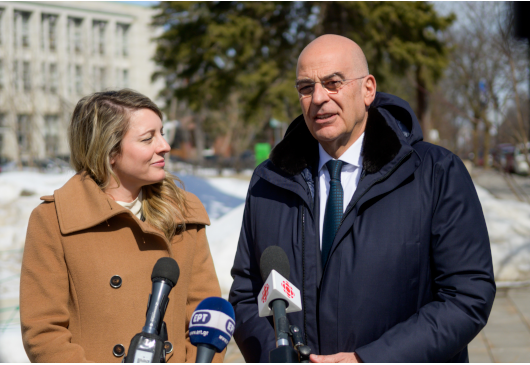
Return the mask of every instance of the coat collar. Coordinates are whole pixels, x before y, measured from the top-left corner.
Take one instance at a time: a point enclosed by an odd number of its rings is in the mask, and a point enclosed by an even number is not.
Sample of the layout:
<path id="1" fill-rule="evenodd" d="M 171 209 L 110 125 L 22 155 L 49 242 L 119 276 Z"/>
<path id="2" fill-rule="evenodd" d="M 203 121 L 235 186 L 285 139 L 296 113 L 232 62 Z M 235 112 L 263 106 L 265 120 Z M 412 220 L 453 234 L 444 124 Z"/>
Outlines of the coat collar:
<path id="1" fill-rule="evenodd" d="M 270 159 L 275 166 L 292 176 L 300 173 L 306 168 L 310 168 L 318 162 L 318 142 L 311 134 L 306 125 L 303 115 L 299 115 L 290 125 L 283 140 L 271 151 Z M 366 124 L 365 133 L 362 149 L 363 163 L 363 170 L 367 173 L 374 173 L 379 171 L 384 166 L 393 160 L 398 153 L 401 147 L 401 142 L 395 132 L 388 124 L 384 117 L 377 108 L 370 107 L 368 113 L 368 119 Z"/>
<path id="2" fill-rule="evenodd" d="M 151 226 L 138 220 L 129 209 L 123 207 L 117 203 L 101 190 L 94 180 L 85 173 L 78 173 L 71 178 L 64 186 L 54 192 L 54 196 L 45 196 L 41 197 L 42 201 L 55 201 L 57 215 L 60 229 L 62 234 L 69 234 L 96 226 L 120 214 L 128 214 L 140 223 L 142 230 L 147 231 L 155 230 Z M 185 224 L 195 224 L 210 225 L 207 213 L 197 197 L 190 193 L 186 192 L 186 198 L 189 205 L 189 210 L 188 215 L 185 220 Z M 159 235 L 161 233 L 156 230 Z"/>

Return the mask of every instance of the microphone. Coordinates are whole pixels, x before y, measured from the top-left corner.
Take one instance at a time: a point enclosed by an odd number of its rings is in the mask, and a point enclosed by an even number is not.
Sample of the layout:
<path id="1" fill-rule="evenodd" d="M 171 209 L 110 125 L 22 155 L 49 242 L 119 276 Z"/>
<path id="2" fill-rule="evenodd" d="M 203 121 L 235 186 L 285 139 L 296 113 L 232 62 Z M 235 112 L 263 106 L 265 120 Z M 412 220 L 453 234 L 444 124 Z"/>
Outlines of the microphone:
<path id="1" fill-rule="evenodd" d="M 180 270 L 176 261 L 169 257 L 164 257 L 159 259 L 155 265 L 151 277 L 152 283 L 152 293 L 149 298 L 148 307 L 146 315 L 146 321 L 142 331 L 148 333 L 160 336 L 161 328 L 169 300 L 168 295 L 177 282 L 180 274 Z"/>
<path id="2" fill-rule="evenodd" d="M 260 271 L 264 284 L 258 296 L 258 306 L 259 316 L 262 317 L 273 315 L 277 349 L 270 351 L 270 362 L 298 362 L 298 356 L 295 350 L 289 347 L 289 340 L 290 328 L 286 313 L 301 311 L 302 307 L 301 301 L 300 292 L 292 283 L 288 281 L 290 270 L 288 258 L 284 250 L 277 246 L 269 246 L 263 253 L 260 259 Z"/>
<path id="3" fill-rule="evenodd" d="M 283 301 L 283 310 L 287 313 L 296 312 L 302 310 L 300 291 L 288 280 L 290 273 L 290 265 L 285 251 L 278 246 L 269 246 L 263 253 L 260 259 L 260 271 L 264 284 L 258 296 L 258 308 L 260 317 L 266 317 L 274 314 L 274 303 Z"/>
<path id="4" fill-rule="evenodd" d="M 189 328 L 189 335 L 191 343 L 197 347 L 197 352 L 196 363 L 211 363 L 215 352 L 221 352 L 228 344 L 233 334 L 235 327 L 235 314 L 232 305 L 224 299 L 217 297 L 209 297 L 200 302 L 192 316 Z"/>
<path id="5" fill-rule="evenodd" d="M 136 334 L 131 341 L 128 354 L 123 361 L 129 363 L 142 363 L 165 362 L 165 350 L 164 345 L 167 338 L 167 332 L 165 324 L 163 320 L 169 301 L 169 293 L 176 284 L 180 274 L 180 270 L 176 261 L 169 257 L 164 257 L 159 259 L 155 265 L 151 276 L 152 284 L 152 290 L 148 300 L 148 306 L 146 314 L 146 321 L 141 333 Z"/>

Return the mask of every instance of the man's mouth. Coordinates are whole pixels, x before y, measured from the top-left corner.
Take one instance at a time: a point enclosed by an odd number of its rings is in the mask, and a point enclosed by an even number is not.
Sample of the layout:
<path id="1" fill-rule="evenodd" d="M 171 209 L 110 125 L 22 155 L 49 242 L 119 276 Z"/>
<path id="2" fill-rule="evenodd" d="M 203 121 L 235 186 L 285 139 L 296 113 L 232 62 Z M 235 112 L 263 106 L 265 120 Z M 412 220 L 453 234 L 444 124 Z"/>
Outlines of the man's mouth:
<path id="1" fill-rule="evenodd" d="M 324 120 L 332 117 L 336 114 L 332 113 L 327 113 L 325 114 L 317 114 L 315 117 L 315 119 L 320 120 Z"/>

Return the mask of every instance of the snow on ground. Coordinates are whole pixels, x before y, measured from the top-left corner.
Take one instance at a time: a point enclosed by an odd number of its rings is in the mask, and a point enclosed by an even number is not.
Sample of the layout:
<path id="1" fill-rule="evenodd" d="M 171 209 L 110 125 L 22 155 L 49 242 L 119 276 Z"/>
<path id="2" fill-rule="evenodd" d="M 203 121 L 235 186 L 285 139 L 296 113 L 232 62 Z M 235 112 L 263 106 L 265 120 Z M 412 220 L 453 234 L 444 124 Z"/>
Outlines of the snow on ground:
<path id="1" fill-rule="evenodd" d="M 497 282 L 526 281 L 530 280 L 530 204 L 520 202 L 512 200 L 501 200 L 497 199 L 486 190 L 476 185 L 477 192 L 481 202 L 487 225 L 491 246 L 495 278 Z"/>
<path id="2" fill-rule="evenodd" d="M 39 196 L 53 194 L 53 191 L 59 188 L 73 175 L 73 171 L 59 174 L 44 174 L 24 171 L 4 173 L 0 174 L 0 322 L 0 362 L 28 362 L 22 343 L 19 321 L 18 303 L 20 276 L 20 267 L 28 220 L 32 210 L 41 202 Z"/>
<path id="3" fill-rule="evenodd" d="M 72 176 L 73 172 L 49 174 L 32 172 L 8 172 L 0 174 L 0 362 L 28 362 L 21 342 L 18 308 L 18 294 L 20 267 L 27 223 L 31 212 L 40 202 L 39 196 L 51 194 L 60 187 Z M 247 190 L 249 181 L 230 177 L 215 177 L 208 173 L 201 174 L 208 177 L 201 178 L 182 171 L 176 175 L 184 182 L 186 189 L 199 197 L 210 215 L 211 225 L 206 231 L 223 295 L 226 299 L 232 282 L 230 272 L 233 262 L 239 236 Z M 498 200 L 485 190 L 477 185 L 477 192 L 481 201 L 490 237 L 496 281 L 521 281 L 530 280 L 530 205 L 509 200 Z"/>
<path id="4" fill-rule="evenodd" d="M 240 232 L 240 228 L 243 216 L 244 204 L 242 204 L 218 220 L 212 220 L 211 225 L 206 231 L 211 250 L 212 255 L 219 280 L 223 297 L 228 300 L 228 294 L 233 280 L 230 274 L 231 269 L 233 264 Z"/>

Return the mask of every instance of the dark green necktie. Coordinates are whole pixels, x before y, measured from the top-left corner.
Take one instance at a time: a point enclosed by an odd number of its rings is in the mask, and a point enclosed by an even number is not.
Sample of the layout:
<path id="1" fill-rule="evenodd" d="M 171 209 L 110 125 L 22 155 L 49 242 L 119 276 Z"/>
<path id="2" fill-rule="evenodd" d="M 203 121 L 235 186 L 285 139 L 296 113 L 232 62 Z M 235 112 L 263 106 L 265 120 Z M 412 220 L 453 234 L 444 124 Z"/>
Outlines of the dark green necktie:
<path id="1" fill-rule="evenodd" d="M 339 160 L 330 160 L 326 163 L 330 176 L 330 191 L 327 200 L 325 211 L 322 238 L 322 249 L 321 253 L 322 261 L 322 267 L 324 268 L 328 258 L 334 239 L 342 218 L 343 212 L 343 190 L 340 179 L 343 162 Z"/>

